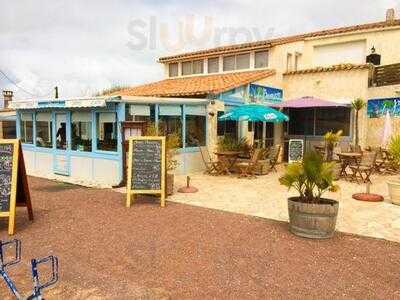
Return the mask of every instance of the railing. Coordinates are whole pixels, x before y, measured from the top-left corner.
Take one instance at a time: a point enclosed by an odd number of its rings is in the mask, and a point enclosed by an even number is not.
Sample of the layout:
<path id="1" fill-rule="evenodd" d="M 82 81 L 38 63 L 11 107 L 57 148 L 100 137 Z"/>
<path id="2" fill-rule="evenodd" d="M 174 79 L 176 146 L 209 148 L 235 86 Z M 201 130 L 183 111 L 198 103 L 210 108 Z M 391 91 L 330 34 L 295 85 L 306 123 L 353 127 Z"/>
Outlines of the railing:
<path id="1" fill-rule="evenodd" d="M 385 86 L 389 85 L 400 84 L 400 63 L 396 63 L 396 64 L 385 65 L 376 67 L 374 68 L 372 76 L 370 83 L 370 86 Z"/>

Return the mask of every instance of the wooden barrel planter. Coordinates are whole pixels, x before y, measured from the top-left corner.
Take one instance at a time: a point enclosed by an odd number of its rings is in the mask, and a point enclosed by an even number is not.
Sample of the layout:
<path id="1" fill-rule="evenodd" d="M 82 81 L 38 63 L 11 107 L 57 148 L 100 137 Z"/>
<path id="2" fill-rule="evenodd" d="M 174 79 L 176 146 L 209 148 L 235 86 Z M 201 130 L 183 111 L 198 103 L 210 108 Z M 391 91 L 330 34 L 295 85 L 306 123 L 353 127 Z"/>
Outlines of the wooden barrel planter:
<path id="1" fill-rule="evenodd" d="M 329 238 L 333 236 L 335 230 L 339 204 L 337 201 L 329 199 L 321 199 L 321 203 L 313 204 L 301 202 L 299 197 L 292 197 L 288 199 L 289 225 L 289 230 L 294 234 L 303 237 L 318 239 Z"/>

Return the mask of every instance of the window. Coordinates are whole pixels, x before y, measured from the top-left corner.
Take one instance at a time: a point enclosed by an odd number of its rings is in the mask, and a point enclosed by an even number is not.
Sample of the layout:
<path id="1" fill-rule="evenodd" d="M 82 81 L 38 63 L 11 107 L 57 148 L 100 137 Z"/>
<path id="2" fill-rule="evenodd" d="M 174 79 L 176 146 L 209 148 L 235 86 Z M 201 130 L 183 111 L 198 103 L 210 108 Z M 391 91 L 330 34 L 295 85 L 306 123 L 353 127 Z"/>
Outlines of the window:
<path id="1" fill-rule="evenodd" d="M 237 121 L 225 120 L 218 120 L 217 123 L 217 135 L 220 136 L 228 135 L 236 139 L 237 141 L 238 137 L 238 123 Z M 222 111 L 218 111 L 218 118 L 224 114 L 226 113 Z"/>
<path id="2" fill-rule="evenodd" d="M 255 68 L 266 68 L 268 65 L 268 51 L 257 51 L 259 52 L 255 52 Z"/>
<path id="3" fill-rule="evenodd" d="M 191 75 L 193 73 L 192 66 L 192 61 L 187 61 L 189 62 L 183 62 L 182 65 L 182 75 Z"/>
<path id="4" fill-rule="evenodd" d="M 153 107 L 153 113 L 154 111 L 154 105 L 127 105 L 126 118 L 127 121 L 131 121 L 154 122 L 154 115 L 152 119 L 151 117 L 151 112 Z"/>
<path id="5" fill-rule="evenodd" d="M 193 61 L 193 74 L 202 74 L 203 72 L 204 63 L 203 60 L 195 60 L 197 61 Z"/>
<path id="6" fill-rule="evenodd" d="M 235 56 L 225 56 L 227 57 L 223 57 L 223 71 L 230 71 L 235 70 Z"/>
<path id="7" fill-rule="evenodd" d="M 116 113 L 110 112 L 102 112 L 96 114 L 97 118 L 96 126 L 97 132 L 97 149 L 105 151 L 117 151 L 117 122 Z"/>
<path id="8" fill-rule="evenodd" d="M 205 106 L 186 106 L 186 147 L 206 146 L 206 111 Z"/>
<path id="9" fill-rule="evenodd" d="M 343 136 L 350 136 L 350 116 L 351 112 L 350 108 L 339 107 L 337 108 L 320 108 L 316 109 L 316 126 L 315 130 L 317 136 L 322 136 L 327 132 L 331 130 L 335 132 L 339 130 L 343 130 Z"/>
<path id="10" fill-rule="evenodd" d="M 21 116 L 21 127 L 20 125 L 21 131 L 21 142 L 24 143 L 29 144 L 33 144 L 33 115 L 30 113 L 22 113 Z"/>
<path id="11" fill-rule="evenodd" d="M 314 109 L 312 108 L 302 108 L 300 109 L 290 109 L 289 112 L 289 116 L 290 120 L 289 125 L 289 134 L 292 135 L 314 135 Z"/>
<path id="12" fill-rule="evenodd" d="M 299 62 L 301 57 L 301 53 L 297 52 L 295 54 L 294 69 L 296 72 L 299 68 Z"/>
<path id="13" fill-rule="evenodd" d="M 81 151 L 92 152 L 92 117 L 91 112 L 73 112 L 71 116 L 71 126 L 72 150 Z"/>
<path id="14" fill-rule="evenodd" d="M 290 118 L 289 125 L 289 135 L 299 135 L 322 136 L 327 132 L 332 130 L 333 131 L 343 130 L 343 136 L 350 136 L 350 118 L 351 112 L 350 108 L 344 107 L 330 108 L 312 108 L 290 109 L 288 114 Z"/>
<path id="15" fill-rule="evenodd" d="M 178 76 L 178 63 L 170 63 L 169 66 L 169 77 L 174 77 Z"/>
<path id="16" fill-rule="evenodd" d="M 216 58 L 208 58 L 208 73 L 218 73 L 219 71 L 219 57 L 214 57 Z"/>
<path id="17" fill-rule="evenodd" d="M 291 53 L 287 53 L 287 60 L 286 71 L 288 72 L 292 71 L 292 55 Z"/>
<path id="18" fill-rule="evenodd" d="M 52 148 L 52 130 L 51 113 L 49 112 L 41 112 L 36 114 L 36 146 L 39 147 Z"/>
<path id="19" fill-rule="evenodd" d="M 241 69 L 249 69 L 250 67 L 250 54 L 248 53 L 246 54 L 241 54 L 236 56 L 236 69 L 240 70 Z"/>
<path id="20" fill-rule="evenodd" d="M 182 63 L 182 74 L 183 76 L 187 75 L 198 74 L 202 74 L 203 72 L 203 67 L 204 61 L 202 60 L 197 60 L 193 61 L 187 61 Z"/>
<path id="21" fill-rule="evenodd" d="M 244 69 L 249 69 L 250 67 L 250 54 L 248 53 L 244 53 L 246 54 L 243 54 L 228 56 L 223 57 L 223 71 L 231 71 L 237 69 L 237 70 Z"/>
<path id="22" fill-rule="evenodd" d="M 182 139 L 181 141 L 182 133 L 182 121 L 181 117 L 182 115 L 182 111 L 181 106 L 167 105 L 159 105 L 159 130 L 162 135 L 166 136 L 170 134 L 176 134 L 180 139 L 180 147 L 182 147 Z"/>

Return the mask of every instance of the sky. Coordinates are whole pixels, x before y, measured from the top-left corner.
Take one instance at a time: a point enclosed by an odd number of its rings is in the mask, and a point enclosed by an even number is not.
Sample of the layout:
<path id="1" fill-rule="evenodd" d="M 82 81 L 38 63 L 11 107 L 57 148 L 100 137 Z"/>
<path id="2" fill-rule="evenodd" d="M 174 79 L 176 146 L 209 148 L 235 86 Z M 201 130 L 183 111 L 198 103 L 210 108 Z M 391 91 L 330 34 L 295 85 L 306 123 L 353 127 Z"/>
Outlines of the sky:
<path id="1" fill-rule="evenodd" d="M 400 3 L 395 0 L 348 0 L 344 1 L 332 0 L 317 1 L 305 0 L 270 0 L 266 1 L 234 0 L 195 1 L 159 0 L 136 1 L 120 0 L 107 1 L 103 0 L 70 1 L 38 0 L 34 1 L 0 0 L 0 69 L 9 79 L 0 73 L 0 90 L 14 90 L 15 99 L 50 98 L 53 94 L 53 88 L 58 85 L 60 97 L 91 96 L 97 92 L 116 85 L 131 86 L 162 79 L 165 74 L 161 64 L 156 62 L 159 57 L 189 51 L 242 42 L 253 41 L 334 27 L 380 21 L 384 21 L 387 8 L 396 8 L 396 16 L 400 16 Z"/>

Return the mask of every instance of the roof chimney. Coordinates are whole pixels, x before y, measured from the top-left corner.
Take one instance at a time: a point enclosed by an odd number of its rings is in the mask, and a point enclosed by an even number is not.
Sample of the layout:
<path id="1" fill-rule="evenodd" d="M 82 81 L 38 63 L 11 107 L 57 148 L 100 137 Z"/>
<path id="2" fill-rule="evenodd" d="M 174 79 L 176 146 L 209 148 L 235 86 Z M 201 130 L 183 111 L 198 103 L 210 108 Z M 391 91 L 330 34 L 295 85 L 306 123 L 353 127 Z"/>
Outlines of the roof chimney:
<path id="1" fill-rule="evenodd" d="M 386 22 L 393 22 L 395 19 L 395 12 L 394 8 L 390 8 L 392 9 L 387 9 L 386 14 Z"/>
<path id="2" fill-rule="evenodd" d="M 3 90 L 3 97 L 4 99 L 3 106 L 4 104 L 3 108 L 7 108 L 9 107 L 9 103 L 12 101 L 13 95 L 13 91 Z"/>

